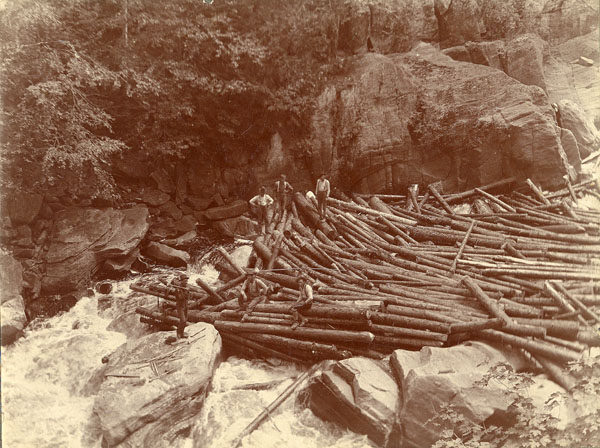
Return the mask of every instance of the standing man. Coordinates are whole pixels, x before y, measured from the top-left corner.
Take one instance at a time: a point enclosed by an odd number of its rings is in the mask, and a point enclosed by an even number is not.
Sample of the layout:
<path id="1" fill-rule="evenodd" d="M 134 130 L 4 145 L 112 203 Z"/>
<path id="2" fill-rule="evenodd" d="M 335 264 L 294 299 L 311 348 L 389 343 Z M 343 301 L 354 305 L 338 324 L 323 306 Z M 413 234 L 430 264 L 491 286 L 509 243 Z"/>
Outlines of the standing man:
<path id="1" fill-rule="evenodd" d="M 174 292 L 176 303 L 177 313 L 179 320 L 177 327 L 177 339 L 185 338 L 184 331 L 187 322 L 188 312 L 188 292 L 187 288 L 188 278 L 187 274 L 180 274 L 177 281 L 173 279 Z"/>
<path id="2" fill-rule="evenodd" d="M 324 219 L 326 215 L 326 207 L 327 199 L 330 194 L 330 185 L 329 181 L 325 178 L 325 174 L 321 174 L 320 178 L 317 180 L 315 192 L 316 194 L 318 205 L 318 209 L 321 219 Z"/>
<path id="3" fill-rule="evenodd" d="M 281 173 L 280 180 L 275 182 L 275 191 L 278 209 L 281 214 L 283 211 L 288 209 L 290 202 L 291 195 L 293 192 L 293 188 L 286 180 L 286 175 Z"/>
<path id="4" fill-rule="evenodd" d="M 299 297 L 295 304 L 291 306 L 292 314 L 293 312 L 294 321 L 291 328 L 294 329 L 299 326 L 303 326 L 308 321 L 300 313 L 300 311 L 307 311 L 311 308 L 313 301 L 313 289 L 309 282 L 309 277 L 303 272 L 298 280 L 299 284 Z"/>
<path id="5" fill-rule="evenodd" d="M 260 186 L 259 195 L 253 197 L 249 202 L 255 209 L 257 215 L 259 227 L 261 228 L 261 233 L 264 234 L 267 223 L 268 217 L 268 209 L 273 203 L 273 199 L 266 193 L 266 189 L 264 186 Z"/>

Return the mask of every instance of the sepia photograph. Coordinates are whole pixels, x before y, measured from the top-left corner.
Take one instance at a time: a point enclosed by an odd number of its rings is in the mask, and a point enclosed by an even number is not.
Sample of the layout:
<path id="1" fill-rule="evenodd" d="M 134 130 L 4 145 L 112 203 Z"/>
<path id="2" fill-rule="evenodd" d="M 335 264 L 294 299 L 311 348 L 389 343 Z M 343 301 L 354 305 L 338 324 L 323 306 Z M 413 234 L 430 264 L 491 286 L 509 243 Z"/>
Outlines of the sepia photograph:
<path id="1" fill-rule="evenodd" d="M 3 448 L 600 448 L 600 5 L 598 0 L 0 0 L 0 423 Z"/>

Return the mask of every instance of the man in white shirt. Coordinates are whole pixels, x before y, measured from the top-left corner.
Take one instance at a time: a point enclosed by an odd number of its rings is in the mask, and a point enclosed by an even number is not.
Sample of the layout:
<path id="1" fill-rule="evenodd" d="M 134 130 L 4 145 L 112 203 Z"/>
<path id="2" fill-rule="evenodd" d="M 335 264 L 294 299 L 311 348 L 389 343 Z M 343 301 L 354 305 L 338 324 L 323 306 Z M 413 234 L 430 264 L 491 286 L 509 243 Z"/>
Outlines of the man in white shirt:
<path id="1" fill-rule="evenodd" d="M 273 204 L 273 200 L 266 192 L 266 188 L 262 186 L 259 191 L 259 195 L 253 197 L 249 202 L 253 206 L 257 216 L 259 226 L 261 229 L 261 233 L 264 234 L 267 223 L 268 217 L 268 208 Z"/>
<path id="2" fill-rule="evenodd" d="M 323 173 L 317 181 L 315 191 L 317 199 L 318 205 L 318 210 L 322 220 L 325 218 L 326 212 L 326 207 L 327 199 L 330 194 L 330 185 L 329 181 L 325 177 Z"/>

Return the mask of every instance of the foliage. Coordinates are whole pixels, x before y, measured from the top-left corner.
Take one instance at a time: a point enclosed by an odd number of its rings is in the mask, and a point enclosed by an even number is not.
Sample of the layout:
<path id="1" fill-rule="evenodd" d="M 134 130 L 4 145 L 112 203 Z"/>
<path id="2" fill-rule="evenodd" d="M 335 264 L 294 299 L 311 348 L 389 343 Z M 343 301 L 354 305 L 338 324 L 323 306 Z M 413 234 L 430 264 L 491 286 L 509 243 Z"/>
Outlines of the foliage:
<path id="1" fill-rule="evenodd" d="M 43 186 L 68 173 L 81 172 L 80 182 L 95 182 L 98 195 L 115 184 L 109 173 L 110 156 L 129 150 L 142 150 L 150 162 L 195 155 L 225 163 L 241 152 L 250 153 L 263 146 L 274 132 L 289 132 L 301 138 L 305 131 L 315 95 L 336 66 L 334 43 L 341 1 L 223 0 L 209 4 L 195 0 L 160 2 L 149 0 L 46 0 L 16 0 L 5 5 L 0 25 L 2 43 L 0 69 L 2 80 L 0 91 L 4 100 L 2 141 L 4 178 L 21 185 L 33 177 L 43 178 Z"/>
<path id="2" fill-rule="evenodd" d="M 553 393 L 541 409 L 535 407 L 532 399 L 528 394 L 528 387 L 534 383 L 530 374 L 514 373 L 509 365 L 499 364 L 490 369 L 478 384 L 483 387 L 491 382 L 503 385 L 509 392 L 516 393 L 517 397 L 508 409 L 508 414 L 514 418 L 514 423 L 507 427 L 490 426 L 483 427 L 467 420 L 450 405 L 442 410 L 436 421 L 446 423 L 444 427 L 461 428 L 462 431 L 447 429 L 441 432 L 441 437 L 432 448 L 491 448 L 508 446 L 534 448 L 589 446 L 596 446 L 600 440 L 600 356 L 586 358 L 570 363 L 568 371 L 578 379 L 570 394 L 564 393 Z M 580 410 L 580 415 L 564 429 L 558 429 L 556 424 L 558 420 L 552 414 L 552 410 L 561 402 L 566 403 L 569 407 Z"/>

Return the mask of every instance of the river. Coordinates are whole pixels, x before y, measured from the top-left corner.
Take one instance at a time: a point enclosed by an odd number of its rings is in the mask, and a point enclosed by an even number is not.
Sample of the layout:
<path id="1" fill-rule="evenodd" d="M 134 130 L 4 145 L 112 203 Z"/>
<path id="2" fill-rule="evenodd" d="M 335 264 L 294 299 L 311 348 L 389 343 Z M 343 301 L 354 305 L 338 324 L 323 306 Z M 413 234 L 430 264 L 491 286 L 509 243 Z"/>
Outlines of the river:
<path id="1" fill-rule="evenodd" d="M 114 282 L 110 300 L 113 306 L 105 309 L 102 304 L 107 302 L 107 296 L 99 294 L 83 298 L 69 311 L 45 320 L 37 320 L 29 325 L 23 338 L 2 351 L 2 443 L 7 448 L 35 448 L 100 447 L 100 437 L 91 420 L 95 396 L 86 394 L 86 384 L 94 372 L 101 367 L 101 358 L 111 353 L 126 340 L 126 335 L 106 329 L 112 320 L 123 312 L 132 301 L 129 285 L 138 278 L 134 277 L 124 281 Z M 268 362 L 229 357 L 220 364 L 213 377 L 212 388 L 188 438 L 180 438 L 176 448 L 216 447 L 228 447 L 242 430 L 302 372 L 296 366 L 275 360 Z M 242 448 L 290 447 L 294 446 L 352 448 L 373 446 L 367 438 L 322 421 L 292 396 L 251 435 L 245 438 Z M 210 284 L 217 282 L 217 271 L 209 264 L 201 262 L 189 268 L 190 282 L 199 276 Z M 245 384 L 275 382 L 274 388 L 263 390 L 240 389 Z M 232 253 L 238 260 L 248 256 L 249 246 L 241 246 Z M 160 271 L 149 275 L 165 275 Z"/>

